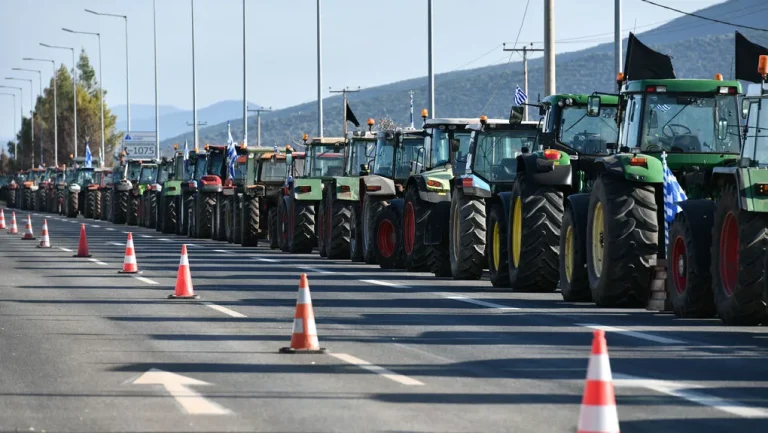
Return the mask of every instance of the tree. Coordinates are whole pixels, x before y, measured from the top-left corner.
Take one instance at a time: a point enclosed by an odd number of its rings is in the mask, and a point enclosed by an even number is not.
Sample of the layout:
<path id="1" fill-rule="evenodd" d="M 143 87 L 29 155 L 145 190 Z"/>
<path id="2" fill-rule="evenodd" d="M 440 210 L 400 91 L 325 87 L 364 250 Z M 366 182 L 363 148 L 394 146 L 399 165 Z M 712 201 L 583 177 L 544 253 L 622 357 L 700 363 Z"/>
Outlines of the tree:
<path id="1" fill-rule="evenodd" d="M 0 154 L 0 175 L 6 175 L 10 173 L 11 173 L 12 168 L 10 163 L 10 159 L 7 153 L 6 152 L 4 148 Z"/>
<path id="2" fill-rule="evenodd" d="M 79 72 L 78 77 L 78 81 L 89 93 L 94 91 L 96 86 L 95 71 L 90 64 L 89 58 L 86 53 L 82 48 L 77 65 L 77 68 Z"/>

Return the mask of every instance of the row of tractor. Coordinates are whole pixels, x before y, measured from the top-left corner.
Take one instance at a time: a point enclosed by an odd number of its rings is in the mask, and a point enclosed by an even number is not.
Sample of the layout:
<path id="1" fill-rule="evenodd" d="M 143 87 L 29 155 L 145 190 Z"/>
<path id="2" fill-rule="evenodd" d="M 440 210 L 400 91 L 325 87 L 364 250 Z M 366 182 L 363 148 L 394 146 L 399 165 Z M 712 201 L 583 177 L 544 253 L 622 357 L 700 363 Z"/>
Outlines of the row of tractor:
<path id="1" fill-rule="evenodd" d="M 265 240 L 271 249 L 304 254 L 317 250 L 322 257 L 366 263 L 463 280 L 480 279 L 486 271 L 493 286 L 521 292 L 560 292 L 565 301 L 593 302 L 600 307 L 643 307 L 674 312 L 678 317 L 720 317 L 725 324 L 752 325 L 766 321 L 768 296 L 768 144 L 759 132 L 768 119 L 762 111 L 766 90 L 762 84 L 752 85 L 744 96 L 739 82 L 715 79 L 627 79 L 620 73 L 617 94 L 554 94 L 528 107 L 539 111 L 539 122 L 523 121 L 523 106 L 512 107 L 509 119 L 467 118 L 430 118 L 424 109 L 422 127 L 372 131 L 372 118 L 367 131 L 353 131 L 342 137 L 303 138 L 302 150 L 237 146 L 233 162 L 225 146 L 208 146 L 185 153 L 176 148 L 172 158 L 154 161 L 124 159 L 112 169 L 30 170 L 10 185 L 18 192 L 8 205 L 154 228 L 158 231 L 253 246 Z M 768 56 L 760 64 L 762 76 L 768 74 Z"/>

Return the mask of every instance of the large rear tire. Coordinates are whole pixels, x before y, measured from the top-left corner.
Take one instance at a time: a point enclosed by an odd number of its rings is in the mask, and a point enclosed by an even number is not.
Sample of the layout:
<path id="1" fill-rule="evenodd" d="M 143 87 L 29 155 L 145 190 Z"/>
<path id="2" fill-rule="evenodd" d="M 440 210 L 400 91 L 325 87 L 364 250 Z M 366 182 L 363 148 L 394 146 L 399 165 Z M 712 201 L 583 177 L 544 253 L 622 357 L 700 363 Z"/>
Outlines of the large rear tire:
<path id="1" fill-rule="evenodd" d="M 268 211 L 268 229 L 269 243 L 270 249 L 276 249 L 280 248 L 280 235 L 278 219 L 278 209 L 273 206 Z"/>
<path id="2" fill-rule="evenodd" d="M 102 211 L 102 196 L 101 191 L 95 189 L 94 194 L 94 206 L 92 218 L 96 220 L 100 219 Z"/>
<path id="3" fill-rule="evenodd" d="M 242 223 L 247 220 L 244 217 L 244 204 L 245 196 L 241 197 L 235 194 L 233 201 L 233 211 L 234 225 L 233 229 L 234 233 L 233 243 L 235 244 L 242 245 L 243 241 L 243 236 L 246 229 Z M 256 224 L 258 225 L 258 219 Z"/>
<path id="4" fill-rule="evenodd" d="M 247 247 L 254 247 L 258 245 L 260 230 L 259 224 L 260 220 L 260 197 L 254 196 L 244 202 L 242 212 L 243 212 L 242 221 L 244 226 L 242 236 L 242 246 Z"/>
<path id="5" fill-rule="evenodd" d="M 329 236 L 326 240 L 327 259 L 349 259 L 351 236 L 353 211 L 352 206 L 355 202 L 337 200 L 333 195 L 333 193 L 329 187 L 326 201 L 328 213 L 326 213 L 326 222 L 329 226 L 326 232 Z"/>
<path id="6" fill-rule="evenodd" d="M 79 211 L 79 193 L 68 192 L 67 209 L 67 218 L 77 218 Z"/>
<path id="7" fill-rule="evenodd" d="M 735 185 L 729 184 L 723 190 L 715 211 L 711 253 L 711 273 L 717 312 L 724 324 L 731 325 L 751 326 L 765 323 L 768 316 L 765 300 L 763 296 L 766 289 L 766 253 L 768 249 L 768 214 L 752 212 L 741 209 L 738 190 Z"/>
<path id="8" fill-rule="evenodd" d="M 508 261 L 510 284 L 514 291 L 527 292 L 553 292 L 557 289 L 559 280 L 559 261 L 560 233 L 564 209 L 563 193 L 550 186 L 540 185 L 522 175 L 518 177 L 513 187 L 508 227 L 510 260 Z"/>
<path id="9" fill-rule="evenodd" d="M 198 204 L 199 212 L 196 219 L 197 237 L 200 238 L 211 238 L 213 225 L 213 220 L 215 216 L 217 199 L 217 195 L 210 193 L 200 193 L 198 200 Z"/>
<path id="10" fill-rule="evenodd" d="M 178 206 L 179 196 L 165 196 L 165 209 L 163 216 L 162 233 L 167 234 L 171 234 L 176 233 L 178 222 L 179 211 Z"/>
<path id="11" fill-rule="evenodd" d="M 375 235 L 376 219 L 381 211 L 385 207 L 383 202 L 372 198 L 366 195 L 363 200 L 362 237 L 362 253 L 364 262 L 368 264 L 376 264 L 376 256 Z"/>
<path id="12" fill-rule="evenodd" d="M 599 307 L 632 307 L 641 308 L 646 306 L 650 295 L 650 280 L 657 255 L 659 238 L 658 209 L 655 197 L 655 189 L 653 185 L 636 183 L 603 175 L 598 178 L 591 193 L 589 204 L 587 234 L 587 269 L 592 298 Z"/>
<path id="13" fill-rule="evenodd" d="M 484 200 L 476 197 L 467 196 L 457 191 L 452 195 L 449 229 L 449 261 L 451 274 L 455 280 L 476 280 L 481 277 L 486 261 L 485 251 L 486 247 L 486 212 Z"/>
<path id="14" fill-rule="evenodd" d="M 315 234 L 315 208 L 312 202 L 303 203 L 296 200 L 292 200 L 291 210 L 293 214 L 289 220 L 292 224 L 289 225 L 290 232 L 289 241 L 289 252 L 297 254 L 307 254 L 311 253 L 317 241 Z"/>
<path id="15" fill-rule="evenodd" d="M 136 226 L 139 222 L 140 213 L 139 209 L 140 205 L 140 197 L 136 196 L 133 196 L 132 192 L 129 192 L 129 208 L 127 218 L 127 224 L 132 226 Z"/>
<path id="16" fill-rule="evenodd" d="M 487 227 L 487 249 L 489 276 L 491 282 L 494 287 L 509 287 L 508 243 L 507 239 L 506 218 L 504 214 L 504 209 L 501 203 L 494 203 L 491 207 Z"/>
<path id="17" fill-rule="evenodd" d="M 93 218 L 95 211 L 95 195 L 93 190 L 86 192 L 86 205 L 84 211 L 84 218 L 89 219 Z"/>
<path id="18" fill-rule="evenodd" d="M 16 208 L 16 190 L 9 189 L 6 194 L 7 194 L 7 196 L 6 200 L 8 208 Z"/>
<path id="19" fill-rule="evenodd" d="M 156 192 L 150 190 L 149 194 L 148 201 L 149 202 L 147 219 L 147 227 L 151 229 L 155 229 L 157 224 L 158 204 L 158 196 Z"/>
<path id="20" fill-rule="evenodd" d="M 403 231 L 404 243 L 405 264 L 406 268 L 409 272 L 418 272 L 431 270 L 430 263 L 431 258 L 430 249 L 425 243 L 425 234 L 431 211 L 432 204 L 421 200 L 416 186 L 412 186 L 407 189 L 404 198 L 405 199 L 401 226 Z"/>
<path id="21" fill-rule="evenodd" d="M 352 216 L 350 220 L 351 225 L 350 228 L 349 257 L 352 262 L 363 262 L 362 243 L 361 209 L 359 204 L 356 202 L 351 205 Z"/>
<path id="22" fill-rule="evenodd" d="M 569 206 L 563 216 L 560 239 L 560 252 L 559 269 L 561 294 L 564 300 L 570 302 L 586 302 L 591 301 L 591 293 L 586 268 L 586 242 L 585 238 L 586 227 L 576 227 L 576 221 L 586 221 L 587 216 L 578 220 L 574 214 L 576 210 Z"/>
<path id="23" fill-rule="evenodd" d="M 403 248 L 403 235 L 401 221 L 401 212 L 392 206 L 387 206 L 379 212 L 375 220 L 374 233 L 374 240 L 376 260 L 382 269 L 401 269 L 405 267 L 405 258 Z"/>
<path id="24" fill-rule="evenodd" d="M 114 203 L 115 208 L 114 211 L 114 224 L 126 224 L 131 192 L 129 191 L 124 191 L 122 192 L 116 192 L 117 196 L 116 204 Z"/>

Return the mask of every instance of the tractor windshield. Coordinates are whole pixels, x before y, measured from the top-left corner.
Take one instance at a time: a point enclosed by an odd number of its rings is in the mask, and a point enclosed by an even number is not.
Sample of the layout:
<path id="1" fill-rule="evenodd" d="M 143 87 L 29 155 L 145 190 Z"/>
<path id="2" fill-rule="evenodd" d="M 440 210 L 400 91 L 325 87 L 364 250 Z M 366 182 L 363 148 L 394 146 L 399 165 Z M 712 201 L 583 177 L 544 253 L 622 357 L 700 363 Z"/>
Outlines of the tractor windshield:
<path id="1" fill-rule="evenodd" d="M 617 107 L 603 106 L 598 117 L 591 117 L 587 116 L 586 106 L 571 106 L 562 109 L 558 140 L 581 153 L 592 154 L 607 153 L 607 142 L 615 142 L 617 135 L 616 119 Z"/>
<path id="2" fill-rule="evenodd" d="M 459 141 L 459 149 L 456 154 L 454 171 L 464 171 L 464 167 L 466 162 L 466 156 L 469 150 L 469 144 L 471 132 L 463 130 L 465 126 L 461 125 L 462 131 L 434 129 L 433 132 L 430 167 L 437 167 L 451 162 L 451 142 Z"/>
<path id="3" fill-rule="evenodd" d="M 87 185 L 92 183 L 93 176 L 94 172 L 94 168 L 87 169 L 89 168 L 81 168 L 76 171 L 74 182 L 79 185 Z"/>
<path id="4" fill-rule="evenodd" d="M 93 179 L 91 183 L 94 184 L 100 185 L 103 176 L 103 172 L 94 172 Z"/>
<path id="5" fill-rule="evenodd" d="M 746 128 L 747 131 L 744 144 L 743 157 L 751 159 L 753 164 L 763 167 L 768 166 L 768 110 L 766 110 L 768 97 L 761 100 L 749 98 L 750 105 Z"/>
<path id="6" fill-rule="evenodd" d="M 198 157 L 195 164 L 194 179 L 199 179 L 206 174 L 207 170 L 207 159 L 205 155 L 198 155 Z"/>
<path id="7" fill-rule="evenodd" d="M 516 131 L 493 131 L 477 132 L 477 142 L 473 159 L 473 172 L 489 182 L 505 182 L 514 181 L 516 176 L 517 156 L 521 154 L 523 147 L 532 148 L 536 135 L 536 130 L 520 130 Z"/>
<path id="8" fill-rule="evenodd" d="M 139 179 L 141 170 L 141 164 L 138 162 L 129 162 L 128 164 L 127 179 L 131 181 L 135 181 Z"/>
<path id="9" fill-rule="evenodd" d="M 385 177 L 392 177 L 394 150 L 394 141 L 391 139 L 387 140 L 384 136 L 378 138 L 376 145 L 376 152 L 372 172 L 373 174 Z"/>
<path id="10" fill-rule="evenodd" d="M 170 165 L 163 165 L 159 170 L 157 182 L 155 183 L 162 184 L 163 184 L 168 181 L 169 177 L 169 175 Z"/>
<path id="11" fill-rule="evenodd" d="M 142 166 L 140 175 L 139 184 L 146 184 L 155 183 L 157 176 L 157 166 Z"/>
<path id="12" fill-rule="evenodd" d="M 376 141 L 369 139 L 354 139 L 350 145 L 349 150 L 351 153 L 347 170 L 350 176 L 358 176 L 360 172 L 360 166 L 369 162 L 374 156 L 376 149 Z"/>
<path id="13" fill-rule="evenodd" d="M 260 181 L 265 182 L 275 182 L 284 180 L 286 176 L 286 162 L 285 158 L 277 159 L 279 158 L 269 158 L 271 159 L 261 161 L 260 174 Z"/>
<path id="14" fill-rule="evenodd" d="M 235 179 L 241 181 L 246 179 L 247 175 L 247 155 L 238 155 L 237 159 L 237 163 L 235 166 Z"/>
<path id="15" fill-rule="evenodd" d="M 208 158 L 207 167 L 207 173 L 218 176 L 221 174 L 224 161 L 224 150 L 212 150 L 209 154 Z"/>
<path id="16" fill-rule="evenodd" d="M 424 136 L 408 136 L 403 138 L 401 144 L 397 150 L 396 159 L 397 163 L 395 169 L 395 179 L 407 179 L 410 173 L 412 161 L 416 161 L 418 158 L 419 152 L 424 146 Z"/>
<path id="17" fill-rule="evenodd" d="M 309 154 L 305 163 L 306 168 L 305 175 L 311 177 L 330 177 L 343 175 L 344 155 L 337 146 L 331 145 L 313 145 L 309 147 Z"/>
<path id="18" fill-rule="evenodd" d="M 736 95 L 729 95 L 683 96 L 672 93 L 655 93 L 645 95 L 646 100 L 643 109 L 643 119 L 637 119 L 641 96 L 635 97 L 628 105 L 628 115 L 632 117 L 628 125 L 628 130 L 637 129 L 638 120 L 642 123 L 642 133 L 640 137 L 640 146 L 643 151 L 658 152 L 664 150 L 668 152 L 701 153 L 738 153 L 740 149 L 739 122 Z M 628 143 L 635 141 L 624 141 Z"/>

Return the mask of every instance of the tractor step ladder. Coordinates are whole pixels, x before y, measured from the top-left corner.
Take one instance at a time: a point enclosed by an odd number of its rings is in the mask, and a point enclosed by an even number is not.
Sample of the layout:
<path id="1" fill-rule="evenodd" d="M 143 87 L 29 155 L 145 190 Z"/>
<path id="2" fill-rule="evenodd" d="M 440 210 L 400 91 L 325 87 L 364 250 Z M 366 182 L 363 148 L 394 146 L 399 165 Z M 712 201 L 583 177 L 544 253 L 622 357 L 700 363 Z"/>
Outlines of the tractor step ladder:
<path id="1" fill-rule="evenodd" d="M 646 309 L 650 311 L 657 311 L 664 312 L 672 310 L 670 301 L 668 298 L 666 289 L 667 281 L 666 259 L 658 259 L 655 266 L 653 268 L 653 278 L 650 284 L 650 297 Z"/>

